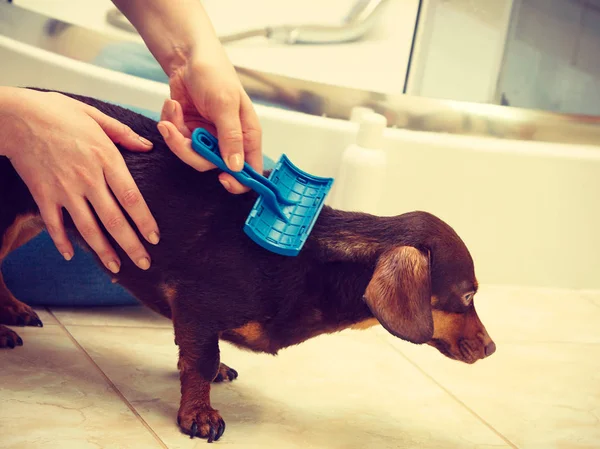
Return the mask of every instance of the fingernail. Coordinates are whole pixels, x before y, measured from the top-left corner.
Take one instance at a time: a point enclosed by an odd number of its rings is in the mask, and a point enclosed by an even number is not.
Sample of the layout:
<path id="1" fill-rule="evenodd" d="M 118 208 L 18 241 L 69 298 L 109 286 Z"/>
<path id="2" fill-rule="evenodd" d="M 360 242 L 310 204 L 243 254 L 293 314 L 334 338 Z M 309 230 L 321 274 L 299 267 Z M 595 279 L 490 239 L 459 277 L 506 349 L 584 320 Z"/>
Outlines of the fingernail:
<path id="1" fill-rule="evenodd" d="M 138 136 L 140 141 L 145 145 L 148 146 L 152 146 L 152 142 L 145 138 L 141 136 Z"/>
<path id="2" fill-rule="evenodd" d="M 224 180 L 219 180 L 221 184 L 225 187 L 225 189 L 229 190 L 231 188 L 231 184 L 228 181 Z"/>
<path id="3" fill-rule="evenodd" d="M 150 262 L 148 258 L 145 257 L 138 260 L 138 267 L 144 270 L 146 270 L 150 268 Z"/>
<path id="4" fill-rule="evenodd" d="M 110 271 L 115 274 L 119 272 L 120 268 L 118 264 L 114 261 L 109 261 L 111 262 L 108 262 L 107 266 Z"/>
<path id="5" fill-rule="evenodd" d="M 168 130 L 165 125 L 161 124 L 158 124 L 157 126 L 160 133 L 164 139 L 168 138 L 169 137 L 169 133 Z"/>
<path id="6" fill-rule="evenodd" d="M 62 254 L 62 255 L 66 261 L 70 261 L 71 260 L 73 256 L 70 253 L 66 252 Z"/>
<path id="7" fill-rule="evenodd" d="M 159 234 L 156 232 L 154 231 L 149 234 L 148 239 L 149 242 L 155 245 L 159 243 L 160 239 Z"/>
<path id="8" fill-rule="evenodd" d="M 228 158 L 229 164 L 230 169 L 234 171 L 240 171 L 243 167 L 243 160 L 240 154 L 238 153 L 237 153 L 232 155 Z"/>
<path id="9" fill-rule="evenodd" d="M 166 112 L 169 114 L 174 114 L 176 109 L 175 103 L 173 100 L 169 100 L 166 107 Z"/>

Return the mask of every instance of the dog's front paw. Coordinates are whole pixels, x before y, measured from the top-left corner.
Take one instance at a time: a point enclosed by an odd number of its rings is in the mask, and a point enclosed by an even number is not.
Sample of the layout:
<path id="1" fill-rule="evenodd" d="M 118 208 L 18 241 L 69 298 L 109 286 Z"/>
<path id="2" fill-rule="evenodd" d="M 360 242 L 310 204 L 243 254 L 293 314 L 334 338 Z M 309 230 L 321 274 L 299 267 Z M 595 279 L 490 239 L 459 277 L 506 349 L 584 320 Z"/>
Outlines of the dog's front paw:
<path id="1" fill-rule="evenodd" d="M 223 363 L 220 363 L 220 366 L 216 376 L 213 381 L 213 382 L 217 383 L 225 381 L 232 381 L 238 377 L 238 372 L 234 369 L 229 367 Z"/>
<path id="2" fill-rule="evenodd" d="M 0 324 L 0 349 L 5 348 L 13 348 L 16 346 L 21 346 L 24 344 L 20 336 L 16 333 L 7 327 Z"/>
<path id="3" fill-rule="evenodd" d="M 225 430 L 225 423 L 218 411 L 208 407 L 194 408 L 184 410 L 180 409 L 178 416 L 177 421 L 182 431 L 190 436 L 190 438 L 198 437 L 207 438 L 207 442 L 211 443 L 218 440 L 223 434 Z"/>
<path id="4" fill-rule="evenodd" d="M 34 326 L 43 327 L 43 323 L 33 309 L 25 304 L 17 303 L 0 309 L 0 324 L 3 324 L 17 326 Z"/>

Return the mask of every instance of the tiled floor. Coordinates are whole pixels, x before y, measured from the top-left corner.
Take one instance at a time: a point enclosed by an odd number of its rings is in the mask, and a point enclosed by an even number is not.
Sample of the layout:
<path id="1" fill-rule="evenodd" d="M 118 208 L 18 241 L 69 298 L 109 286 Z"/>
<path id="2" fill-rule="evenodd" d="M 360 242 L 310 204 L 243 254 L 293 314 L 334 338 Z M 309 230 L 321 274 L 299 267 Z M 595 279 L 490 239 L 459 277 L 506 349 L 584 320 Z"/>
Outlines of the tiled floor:
<path id="1" fill-rule="evenodd" d="M 430 347 L 419 347 L 397 340 L 380 328 L 320 337 L 273 357 L 243 352 L 222 344 L 222 360 L 237 369 L 241 376 L 232 383 L 213 386 L 212 400 L 227 422 L 227 431 L 217 444 L 233 448 L 369 448 L 512 448 L 557 449 L 600 448 L 600 293 L 490 287 L 482 289 L 477 298 L 479 314 L 499 348 L 493 357 L 470 366 L 446 359 Z M 73 448 L 178 448 L 205 447 L 205 440 L 190 439 L 178 431 L 175 420 L 180 396 L 173 333 L 169 322 L 142 308 L 129 308 L 39 311 L 45 328 L 17 328 L 25 343 L 21 348 L 0 351 L 0 449 Z"/>

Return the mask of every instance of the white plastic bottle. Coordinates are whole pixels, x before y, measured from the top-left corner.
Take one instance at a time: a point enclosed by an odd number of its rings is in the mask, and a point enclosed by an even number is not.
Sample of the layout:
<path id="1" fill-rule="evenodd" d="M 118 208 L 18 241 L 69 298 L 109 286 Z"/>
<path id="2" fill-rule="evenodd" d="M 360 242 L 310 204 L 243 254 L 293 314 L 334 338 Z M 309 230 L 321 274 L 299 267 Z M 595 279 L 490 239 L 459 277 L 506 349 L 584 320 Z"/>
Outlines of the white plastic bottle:
<path id="1" fill-rule="evenodd" d="M 333 206 L 342 210 L 364 212 L 376 215 L 380 214 L 385 185 L 386 165 L 387 160 L 385 151 L 382 149 L 384 140 L 384 131 L 387 125 L 386 117 L 371 111 L 363 111 L 355 115 L 359 126 L 356 143 L 349 146 L 343 151 L 339 173 L 335 180 L 336 190 Z"/>

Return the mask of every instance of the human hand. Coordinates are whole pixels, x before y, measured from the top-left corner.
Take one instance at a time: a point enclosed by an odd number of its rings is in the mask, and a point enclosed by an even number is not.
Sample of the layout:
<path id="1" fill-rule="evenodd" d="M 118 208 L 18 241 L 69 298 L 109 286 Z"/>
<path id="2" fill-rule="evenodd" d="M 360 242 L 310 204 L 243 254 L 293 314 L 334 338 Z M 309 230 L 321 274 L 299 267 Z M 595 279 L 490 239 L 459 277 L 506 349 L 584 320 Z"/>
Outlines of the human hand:
<path id="1" fill-rule="evenodd" d="M 216 167 L 192 150 L 190 137 L 193 130 L 198 127 L 206 128 L 218 137 L 221 154 L 228 167 L 235 172 L 243 169 L 244 160 L 258 172 L 262 174 L 263 166 L 261 143 L 261 127 L 251 101 L 242 86 L 233 66 L 227 58 L 223 49 L 219 46 L 210 56 L 205 55 L 202 61 L 189 62 L 174 70 L 170 77 L 171 99 L 165 102 L 158 127 L 159 131 L 172 151 L 182 160 L 199 171 L 206 171 Z M 242 193 L 249 190 L 228 173 L 220 173 L 219 180 L 230 193 Z"/>
<path id="2" fill-rule="evenodd" d="M 152 260 L 117 204 L 117 200 L 132 219 L 143 236 L 153 245 L 159 242 L 158 226 L 127 168 L 122 156 L 113 141 L 132 151 L 149 151 L 152 147 L 152 143 L 139 136 L 128 127 L 90 106 L 61 94 L 18 89 L 16 109 L 2 118 L 10 121 L 2 153 L 9 157 L 14 167 L 30 190 L 55 245 L 65 259 L 70 260 L 75 253 L 64 228 L 62 208 L 67 210 L 81 235 L 110 271 L 116 274 L 120 269 L 121 262 L 92 214 L 92 207 L 107 230 L 140 269 L 148 269 Z"/>

